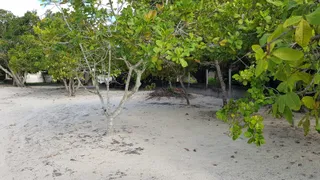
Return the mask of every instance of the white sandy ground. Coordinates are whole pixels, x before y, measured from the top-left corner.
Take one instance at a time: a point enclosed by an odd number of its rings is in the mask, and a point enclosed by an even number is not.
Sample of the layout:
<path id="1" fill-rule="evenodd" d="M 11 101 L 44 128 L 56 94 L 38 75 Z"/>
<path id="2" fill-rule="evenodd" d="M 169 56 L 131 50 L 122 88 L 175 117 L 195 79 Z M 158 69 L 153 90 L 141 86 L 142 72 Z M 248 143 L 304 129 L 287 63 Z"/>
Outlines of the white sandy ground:
<path id="1" fill-rule="evenodd" d="M 0 86 L 0 180 L 150 180 L 291 180 L 320 179 L 320 135 L 313 132 L 305 138 L 300 129 L 294 130 L 283 120 L 275 120 L 267 117 L 265 135 L 267 144 L 259 148 L 254 145 L 248 145 L 245 138 L 233 142 L 228 136 L 228 126 L 222 122 L 214 118 L 213 111 L 219 108 L 221 100 L 212 97 L 197 95 L 191 101 L 194 106 L 186 107 L 183 100 L 172 99 L 152 100 L 145 101 L 147 92 L 140 92 L 129 102 L 121 115 L 116 119 L 115 127 L 118 132 L 112 136 L 105 136 L 105 123 L 102 116 L 98 99 L 95 95 L 82 91 L 74 98 L 68 98 L 62 90 L 43 88 L 27 88 L 23 89 Z M 112 103 L 119 102 L 121 92 L 112 92 Z"/>

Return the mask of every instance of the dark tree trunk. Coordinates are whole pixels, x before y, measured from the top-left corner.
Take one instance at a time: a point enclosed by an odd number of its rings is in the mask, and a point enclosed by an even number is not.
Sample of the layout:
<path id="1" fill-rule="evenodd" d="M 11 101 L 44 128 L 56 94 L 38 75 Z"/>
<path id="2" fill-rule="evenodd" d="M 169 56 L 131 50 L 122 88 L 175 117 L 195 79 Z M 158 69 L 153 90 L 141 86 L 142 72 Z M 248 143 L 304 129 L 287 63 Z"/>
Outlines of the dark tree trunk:
<path id="1" fill-rule="evenodd" d="M 217 71 L 217 75 L 220 82 L 222 93 L 223 105 L 226 105 L 228 101 L 227 99 L 228 95 L 226 89 L 226 85 L 223 79 L 223 76 L 221 70 L 220 65 L 218 60 L 213 61 L 215 62 L 215 66 Z"/>
<path id="2" fill-rule="evenodd" d="M 179 76 L 178 78 L 181 86 L 183 90 L 183 95 L 187 102 L 187 105 L 191 105 L 190 104 L 189 98 L 187 90 L 184 85 L 182 78 L 182 76 Z"/>

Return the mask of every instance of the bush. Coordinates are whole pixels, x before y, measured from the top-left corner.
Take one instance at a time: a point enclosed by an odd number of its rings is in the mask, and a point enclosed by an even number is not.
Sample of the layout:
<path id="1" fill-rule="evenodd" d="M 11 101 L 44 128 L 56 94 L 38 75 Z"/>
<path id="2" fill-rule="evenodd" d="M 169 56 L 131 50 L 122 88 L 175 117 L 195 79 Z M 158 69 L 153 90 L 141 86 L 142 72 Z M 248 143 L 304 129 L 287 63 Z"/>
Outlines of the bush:
<path id="1" fill-rule="evenodd" d="M 218 85 L 218 80 L 214 78 L 209 78 L 208 81 L 208 85 L 212 85 L 213 86 Z"/>
<path id="2" fill-rule="evenodd" d="M 150 90 L 148 91 L 153 90 L 156 88 L 156 84 L 155 83 L 151 83 L 151 84 L 146 86 L 145 89 L 146 90 Z"/>

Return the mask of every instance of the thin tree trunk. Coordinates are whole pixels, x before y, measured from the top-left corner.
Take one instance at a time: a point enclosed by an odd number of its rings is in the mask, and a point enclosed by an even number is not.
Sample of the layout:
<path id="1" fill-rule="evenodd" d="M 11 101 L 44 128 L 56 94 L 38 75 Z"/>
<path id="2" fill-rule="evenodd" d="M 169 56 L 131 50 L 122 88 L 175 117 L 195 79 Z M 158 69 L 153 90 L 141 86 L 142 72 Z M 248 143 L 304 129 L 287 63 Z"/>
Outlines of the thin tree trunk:
<path id="1" fill-rule="evenodd" d="M 109 135 L 113 133 L 113 121 L 121 112 L 125 103 L 138 91 L 141 85 L 141 77 L 145 70 L 145 66 L 143 63 L 143 67 L 142 70 L 138 70 L 138 69 L 142 62 L 142 60 L 132 67 L 127 61 L 125 61 L 129 69 L 129 71 L 127 77 L 125 88 L 125 92 L 118 106 L 117 107 L 107 118 L 109 122 L 108 126 L 107 131 L 109 134 Z M 129 93 L 129 87 L 133 70 L 136 74 L 136 79 L 134 88 Z"/>
<path id="2" fill-rule="evenodd" d="M 69 83 L 68 88 L 69 92 L 69 96 L 73 96 L 72 91 L 72 78 L 69 78 Z"/>
<path id="3" fill-rule="evenodd" d="M 63 79 L 64 84 L 65 88 L 68 93 L 70 97 L 75 96 L 75 91 L 76 91 L 75 87 L 74 80 L 73 78 L 69 78 L 69 80 L 65 79 Z"/>
<path id="4" fill-rule="evenodd" d="M 68 88 L 67 80 L 66 79 L 62 79 L 65 87 L 66 91 L 69 91 Z"/>
<path id="5" fill-rule="evenodd" d="M 107 109 L 107 114 L 111 113 L 110 112 L 110 93 L 109 95 L 110 89 L 110 85 L 111 69 L 111 57 L 112 53 L 111 50 L 111 46 L 109 43 L 109 51 L 108 66 L 108 72 L 106 86 L 107 84 L 107 107 L 106 111 Z M 111 121 L 113 121 L 112 119 Z"/>
<path id="6" fill-rule="evenodd" d="M 71 90 L 71 96 L 75 96 L 75 83 L 74 78 L 70 78 Z"/>
<path id="7" fill-rule="evenodd" d="M 184 96 L 185 100 L 186 98 L 187 104 L 188 105 L 190 105 L 190 103 L 187 90 L 184 85 L 182 77 L 184 76 L 179 76 L 178 78 L 181 86 L 183 90 Z"/>
<path id="8" fill-rule="evenodd" d="M 169 81 L 169 86 L 171 90 L 173 88 L 172 85 L 171 81 Z"/>
<path id="9" fill-rule="evenodd" d="M 46 80 L 45 75 L 41 70 L 41 75 L 43 79 L 43 82 L 46 83 Z"/>
<path id="10" fill-rule="evenodd" d="M 103 111 L 106 116 L 108 116 L 106 106 L 104 102 L 104 99 L 101 93 L 100 94 L 100 89 L 99 84 L 96 79 L 96 77 L 92 77 L 94 78 L 92 79 L 96 90 L 96 94 L 98 95 L 102 108 Z"/>
<path id="11" fill-rule="evenodd" d="M 77 77 L 77 83 L 78 81 L 77 88 L 76 86 L 75 92 L 78 91 L 79 88 L 81 87 L 82 83 L 80 79 L 80 78 Z"/>
<path id="12" fill-rule="evenodd" d="M 223 77 L 219 63 L 219 61 L 217 60 L 213 61 L 215 62 L 215 64 L 217 72 L 218 78 L 220 82 L 222 93 L 223 105 L 226 105 L 228 100 L 227 99 L 228 95 L 226 90 L 226 86 L 224 82 Z"/>
<path id="13" fill-rule="evenodd" d="M 25 71 L 23 78 L 22 76 L 23 81 L 22 81 L 24 85 L 26 82 L 28 73 L 26 72 Z"/>

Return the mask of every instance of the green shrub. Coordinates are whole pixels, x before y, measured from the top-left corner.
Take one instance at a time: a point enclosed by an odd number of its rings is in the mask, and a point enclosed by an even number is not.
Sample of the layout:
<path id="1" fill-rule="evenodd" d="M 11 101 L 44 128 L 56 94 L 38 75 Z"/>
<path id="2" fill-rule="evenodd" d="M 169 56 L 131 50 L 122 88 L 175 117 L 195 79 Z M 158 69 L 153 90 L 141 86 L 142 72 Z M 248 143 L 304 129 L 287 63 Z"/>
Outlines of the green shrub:
<path id="1" fill-rule="evenodd" d="M 214 78 L 213 79 L 212 77 L 208 79 L 208 85 L 217 85 L 218 84 L 218 80 Z"/>
<path id="2" fill-rule="evenodd" d="M 156 88 L 156 84 L 155 83 L 151 83 L 151 84 L 146 86 L 145 89 L 146 90 L 150 90 L 148 91 L 153 90 Z"/>

